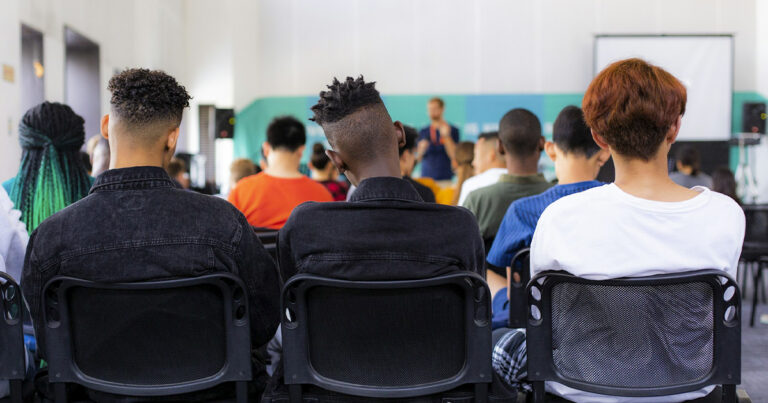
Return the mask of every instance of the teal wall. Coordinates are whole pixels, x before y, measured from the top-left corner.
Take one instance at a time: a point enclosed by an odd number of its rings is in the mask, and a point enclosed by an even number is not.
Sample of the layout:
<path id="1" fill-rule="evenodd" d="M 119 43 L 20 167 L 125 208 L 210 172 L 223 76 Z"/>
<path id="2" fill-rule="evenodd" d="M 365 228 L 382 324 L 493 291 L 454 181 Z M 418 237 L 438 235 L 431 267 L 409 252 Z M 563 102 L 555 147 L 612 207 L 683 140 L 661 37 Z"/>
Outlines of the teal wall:
<path id="1" fill-rule="evenodd" d="M 546 137 L 551 138 L 551 125 L 562 108 L 568 105 L 580 106 L 583 94 L 574 92 L 573 94 L 521 94 L 499 95 L 446 95 L 442 96 L 446 103 L 445 119 L 460 128 L 462 140 L 474 141 L 479 133 L 496 128 L 500 117 L 507 111 L 516 107 L 528 108 L 542 120 Z M 292 115 L 307 123 L 308 145 L 305 155 L 306 160 L 314 142 L 326 142 L 321 128 L 309 119 L 312 115 L 309 108 L 317 102 L 318 96 L 295 96 L 293 97 L 273 97 L 257 99 L 247 107 L 237 113 L 234 138 L 235 156 L 249 158 L 255 161 L 259 161 L 261 145 L 265 139 L 266 127 L 274 117 L 282 115 Z M 382 97 L 393 119 L 418 128 L 427 125 L 426 105 L 430 95 L 392 95 Z M 742 106 L 744 102 L 766 101 L 766 98 L 755 92 L 733 92 L 732 133 L 740 132 L 742 121 Z M 738 151 L 734 148 L 731 153 L 731 165 L 734 170 L 738 162 Z"/>

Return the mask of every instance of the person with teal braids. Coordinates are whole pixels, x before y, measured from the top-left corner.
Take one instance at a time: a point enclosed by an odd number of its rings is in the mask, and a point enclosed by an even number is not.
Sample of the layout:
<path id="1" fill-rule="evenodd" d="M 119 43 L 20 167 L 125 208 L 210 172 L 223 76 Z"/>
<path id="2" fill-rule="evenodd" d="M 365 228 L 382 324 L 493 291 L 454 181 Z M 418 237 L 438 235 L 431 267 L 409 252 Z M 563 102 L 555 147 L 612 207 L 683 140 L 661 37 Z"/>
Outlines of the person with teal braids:
<path id="1" fill-rule="evenodd" d="M 30 234 L 43 221 L 50 216 L 87 195 L 93 182 L 82 162 L 78 153 L 84 142 L 84 120 L 68 106 L 60 103 L 44 102 L 26 111 L 19 125 L 19 141 L 23 150 L 20 167 L 17 175 L 2 184 L 16 207 L 21 213 L 21 219 Z"/>

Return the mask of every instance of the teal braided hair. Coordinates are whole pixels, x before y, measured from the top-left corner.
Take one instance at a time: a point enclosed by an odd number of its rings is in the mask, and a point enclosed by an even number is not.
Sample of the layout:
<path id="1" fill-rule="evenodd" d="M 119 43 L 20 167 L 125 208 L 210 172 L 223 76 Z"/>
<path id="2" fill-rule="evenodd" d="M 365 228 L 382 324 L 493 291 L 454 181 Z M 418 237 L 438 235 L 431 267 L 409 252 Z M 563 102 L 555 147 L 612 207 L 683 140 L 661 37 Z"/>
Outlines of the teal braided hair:
<path id="1" fill-rule="evenodd" d="M 45 219 L 62 209 L 87 195 L 91 185 L 91 180 L 79 156 L 79 150 L 84 142 L 84 119 L 73 112 L 69 106 L 58 103 L 43 102 L 27 111 L 19 125 L 19 141 L 23 150 L 20 167 L 10 193 L 11 199 L 22 214 L 21 221 L 25 223 L 30 234 Z"/>

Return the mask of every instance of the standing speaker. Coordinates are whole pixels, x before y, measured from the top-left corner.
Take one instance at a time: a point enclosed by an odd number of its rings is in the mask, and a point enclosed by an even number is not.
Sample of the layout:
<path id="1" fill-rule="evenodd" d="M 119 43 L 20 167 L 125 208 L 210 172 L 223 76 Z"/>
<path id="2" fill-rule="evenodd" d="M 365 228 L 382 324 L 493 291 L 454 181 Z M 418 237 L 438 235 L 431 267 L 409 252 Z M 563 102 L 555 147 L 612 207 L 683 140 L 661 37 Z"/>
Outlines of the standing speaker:
<path id="1" fill-rule="evenodd" d="M 766 103 L 743 103 L 743 117 L 742 132 L 749 133 L 755 133 L 766 134 Z"/>
<path id="2" fill-rule="evenodd" d="M 235 118 L 233 109 L 218 109 L 218 107 L 215 111 L 215 138 L 233 138 L 234 132 L 234 128 Z"/>

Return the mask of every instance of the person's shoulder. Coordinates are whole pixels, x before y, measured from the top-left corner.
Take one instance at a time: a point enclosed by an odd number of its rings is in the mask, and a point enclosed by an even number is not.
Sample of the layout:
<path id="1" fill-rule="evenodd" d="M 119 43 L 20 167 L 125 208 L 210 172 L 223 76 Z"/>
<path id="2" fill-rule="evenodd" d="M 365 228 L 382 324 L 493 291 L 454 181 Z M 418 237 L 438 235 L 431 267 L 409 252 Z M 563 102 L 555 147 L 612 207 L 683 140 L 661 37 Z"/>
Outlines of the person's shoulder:
<path id="1" fill-rule="evenodd" d="M 740 218 L 744 219 L 744 210 L 740 205 L 729 196 L 708 189 L 704 191 L 709 194 L 710 199 L 709 202 L 709 208 L 719 213 L 717 214 L 726 214 L 732 218 Z"/>
<path id="2" fill-rule="evenodd" d="M 574 212 L 580 212 L 595 207 L 601 202 L 609 200 L 607 193 L 610 192 L 610 186 L 598 186 L 583 191 L 574 193 L 561 197 L 549 204 L 542 215 L 546 215 L 550 216 L 562 213 L 569 214 L 574 214 Z M 552 188 L 547 191 L 556 191 Z"/>

